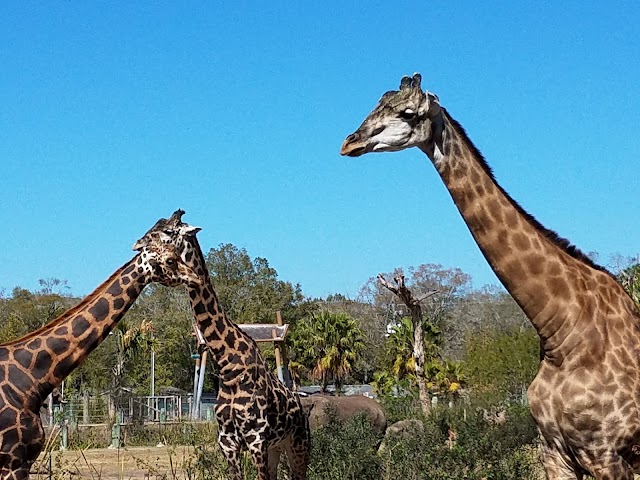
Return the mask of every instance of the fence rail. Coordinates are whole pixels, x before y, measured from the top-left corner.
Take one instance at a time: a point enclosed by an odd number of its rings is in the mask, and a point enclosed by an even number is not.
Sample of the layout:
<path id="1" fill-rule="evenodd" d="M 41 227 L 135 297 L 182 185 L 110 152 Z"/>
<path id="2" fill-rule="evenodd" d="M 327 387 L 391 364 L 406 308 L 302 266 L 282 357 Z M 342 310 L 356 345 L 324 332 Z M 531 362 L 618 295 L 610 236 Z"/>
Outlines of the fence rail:
<path id="1" fill-rule="evenodd" d="M 41 413 L 43 424 L 49 426 L 60 423 L 66 423 L 72 425 L 93 425 L 113 423 L 117 418 L 121 424 L 158 422 L 162 423 L 189 420 L 193 420 L 190 416 L 192 404 L 192 395 L 137 396 L 112 397 L 108 395 L 101 396 L 77 398 L 43 409 Z M 202 416 L 196 420 L 213 420 L 211 403 L 202 402 L 200 409 Z"/>

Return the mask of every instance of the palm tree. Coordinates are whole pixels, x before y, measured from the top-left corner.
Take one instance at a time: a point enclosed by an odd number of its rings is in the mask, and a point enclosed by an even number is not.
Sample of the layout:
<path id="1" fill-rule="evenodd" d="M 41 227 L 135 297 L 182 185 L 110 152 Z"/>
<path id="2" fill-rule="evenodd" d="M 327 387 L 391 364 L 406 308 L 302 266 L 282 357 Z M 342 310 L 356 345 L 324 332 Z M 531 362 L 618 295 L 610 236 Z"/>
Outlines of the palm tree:
<path id="1" fill-rule="evenodd" d="M 118 323 L 113 333 L 116 337 L 116 363 L 113 368 L 115 389 L 119 390 L 122 386 L 123 379 L 126 365 L 128 361 L 136 358 L 141 354 L 149 350 L 152 347 L 153 325 L 150 321 L 144 320 L 138 326 L 131 326 L 125 319 Z"/>
<path id="2" fill-rule="evenodd" d="M 357 321 L 346 314 L 323 311 L 312 315 L 298 323 L 292 339 L 294 355 L 297 362 L 306 366 L 311 373 L 311 377 L 320 382 L 322 391 L 326 392 L 331 379 L 339 393 L 345 379 L 350 373 L 359 352 L 364 346 L 364 335 Z"/>
<path id="3" fill-rule="evenodd" d="M 391 358 L 391 372 L 400 380 L 404 378 L 414 376 L 416 371 L 415 357 L 413 356 L 414 342 L 414 327 L 411 317 L 403 317 L 398 323 L 391 328 L 391 332 L 387 341 L 387 350 L 388 354 Z M 432 323 L 427 321 L 423 321 L 422 329 L 423 333 L 424 356 L 427 362 L 434 358 L 438 357 L 442 334 L 440 329 Z"/>
<path id="4" fill-rule="evenodd" d="M 437 326 L 428 321 L 423 321 L 422 326 L 425 363 L 424 368 L 425 386 L 429 393 L 450 399 L 456 398 L 460 393 L 460 389 L 465 379 L 460 363 L 440 359 L 440 346 L 442 339 L 442 332 Z M 390 362 L 389 373 L 395 377 L 396 382 L 407 381 L 414 385 L 418 383 L 415 358 L 412 354 L 414 346 L 414 328 L 412 319 L 404 316 L 392 329 L 386 344 L 387 354 Z M 381 371 L 374 376 L 381 385 L 381 389 L 389 390 L 388 379 Z"/>

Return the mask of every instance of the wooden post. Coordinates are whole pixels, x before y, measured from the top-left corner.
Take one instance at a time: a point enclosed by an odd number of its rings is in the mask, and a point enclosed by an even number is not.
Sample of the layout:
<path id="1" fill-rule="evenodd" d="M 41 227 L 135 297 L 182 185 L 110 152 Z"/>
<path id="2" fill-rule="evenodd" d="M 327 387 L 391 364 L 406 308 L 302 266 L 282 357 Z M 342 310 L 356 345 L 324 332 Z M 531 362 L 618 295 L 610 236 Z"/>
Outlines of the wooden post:
<path id="1" fill-rule="evenodd" d="M 196 361 L 195 362 L 193 389 L 192 401 L 190 415 L 192 420 L 196 420 L 196 406 L 197 390 L 199 378 L 200 364 L 200 354 L 192 354 L 192 358 Z"/>
<path id="2" fill-rule="evenodd" d="M 274 342 L 276 362 L 278 377 L 288 388 L 291 388 L 292 384 L 288 369 L 288 364 L 284 342 L 277 341 L 279 342 Z M 276 313 L 276 320 L 278 326 L 283 326 L 283 322 L 281 312 L 279 309 Z M 273 336 L 276 337 L 275 333 Z"/>
<path id="3" fill-rule="evenodd" d="M 201 410 L 200 412 L 202 394 L 206 369 L 206 365 L 208 350 L 204 348 L 201 358 L 199 375 L 197 392 L 196 405 L 194 409 L 196 420 L 200 420 Z"/>

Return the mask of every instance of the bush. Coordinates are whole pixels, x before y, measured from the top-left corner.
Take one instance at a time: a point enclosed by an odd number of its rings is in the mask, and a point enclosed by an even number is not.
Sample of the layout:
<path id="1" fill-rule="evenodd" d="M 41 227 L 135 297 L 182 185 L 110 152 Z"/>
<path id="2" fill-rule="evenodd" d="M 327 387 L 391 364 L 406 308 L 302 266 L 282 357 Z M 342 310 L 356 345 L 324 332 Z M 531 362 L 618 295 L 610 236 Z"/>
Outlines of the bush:
<path id="1" fill-rule="evenodd" d="M 380 478 L 381 472 L 380 463 L 377 454 L 377 448 L 381 440 L 380 436 L 376 434 L 368 417 L 364 414 L 358 415 L 348 422 L 343 422 L 338 419 L 335 411 L 327 411 L 327 424 L 315 431 L 312 437 L 312 453 L 309 480 L 355 480 L 367 478 Z"/>
<path id="2" fill-rule="evenodd" d="M 391 395 L 380 398 L 380 403 L 384 411 L 389 425 L 401 420 L 412 418 L 422 418 L 422 412 L 419 400 L 417 394 L 416 395 L 392 396 Z"/>
<path id="3" fill-rule="evenodd" d="M 443 408 L 437 409 L 427 418 L 423 418 L 424 431 L 408 432 L 400 436 L 386 439 L 381 461 L 384 467 L 384 478 L 422 479 L 426 480 L 481 479 L 503 480 L 520 479 L 537 479 L 539 466 L 536 456 L 531 453 L 537 441 L 537 431 L 528 411 L 521 406 L 508 409 L 506 419 L 503 424 L 490 423 L 485 419 L 482 411 L 478 410 L 471 414 L 460 408 L 452 409 Z"/>

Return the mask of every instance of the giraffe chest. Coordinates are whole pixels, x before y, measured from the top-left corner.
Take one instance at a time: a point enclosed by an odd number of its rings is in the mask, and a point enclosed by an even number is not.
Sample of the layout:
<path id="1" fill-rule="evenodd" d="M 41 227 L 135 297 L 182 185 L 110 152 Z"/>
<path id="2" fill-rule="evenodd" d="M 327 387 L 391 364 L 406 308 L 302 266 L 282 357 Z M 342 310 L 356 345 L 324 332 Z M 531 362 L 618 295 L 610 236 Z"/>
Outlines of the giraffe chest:
<path id="1" fill-rule="evenodd" d="M 4 468 L 19 468 L 22 463 L 31 463 L 37 458 L 44 444 L 44 431 L 39 416 L 27 411 L 22 411 L 10 406 L 5 405 L 0 411 L 0 471 Z"/>
<path id="2" fill-rule="evenodd" d="M 640 444 L 640 377 L 636 368 L 615 367 L 615 362 L 605 355 L 596 363 L 577 367 L 569 368 L 564 365 L 558 368 L 543 361 L 537 376 L 529 387 L 528 395 L 532 414 L 543 436 L 550 443 L 561 445 L 563 450 L 575 452 L 576 456 L 580 456 L 582 451 L 586 456 L 593 454 L 583 452 L 606 445 L 616 450 L 625 448 L 631 442 Z"/>
<path id="3" fill-rule="evenodd" d="M 220 429 L 228 434 L 232 434 L 237 437 L 252 440 L 266 441 L 270 444 L 277 443 L 292 430 L 292 416 L 287 414 L 286 408 L 288 404 L 285 398 L 279 393 L 278 389 L 268 388 L 255 393 L 245 401 L 235 390 L 232 396 L 222 388 L 219 393 L 216 409 L 216 415 Z"/>

